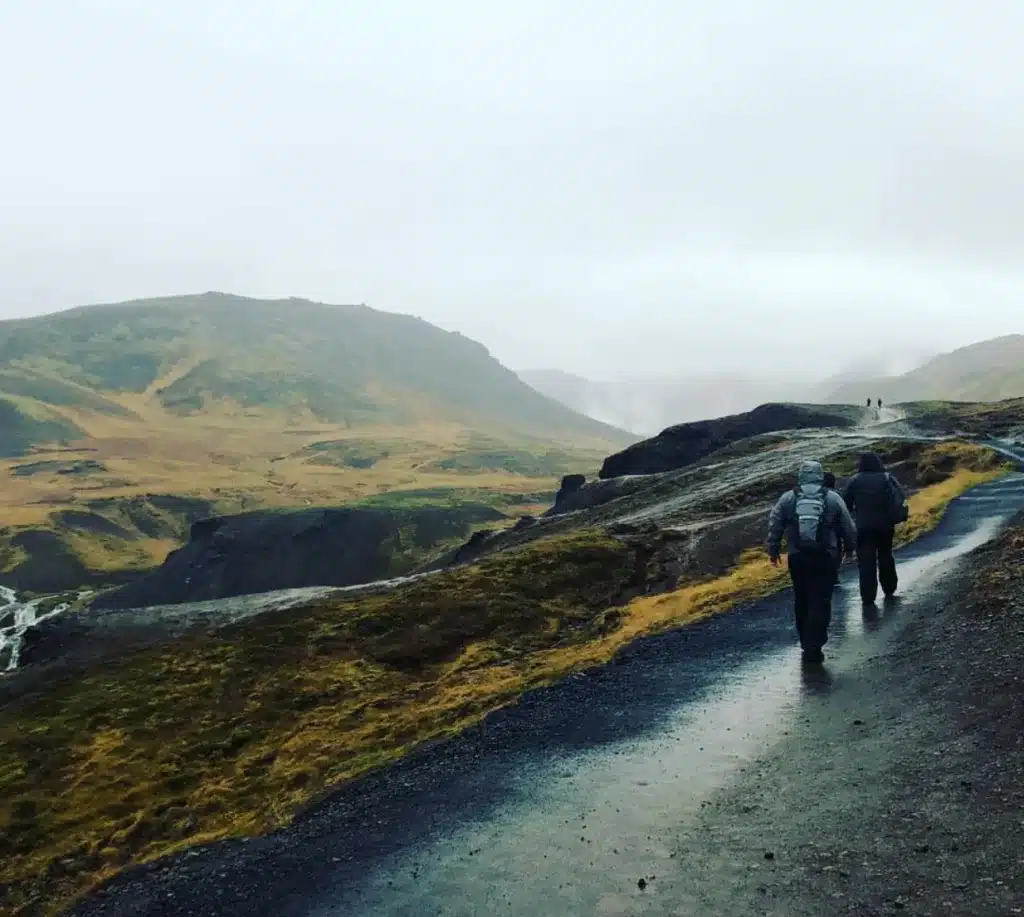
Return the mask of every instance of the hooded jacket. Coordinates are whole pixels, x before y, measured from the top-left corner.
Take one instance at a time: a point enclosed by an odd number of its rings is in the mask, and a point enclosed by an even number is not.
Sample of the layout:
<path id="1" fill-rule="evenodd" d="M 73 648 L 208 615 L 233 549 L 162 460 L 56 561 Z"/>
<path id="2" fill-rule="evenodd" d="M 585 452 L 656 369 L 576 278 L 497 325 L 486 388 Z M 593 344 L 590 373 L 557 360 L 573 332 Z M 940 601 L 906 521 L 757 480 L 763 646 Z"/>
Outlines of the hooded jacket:
<path id="1" fill-rule="evenodd" d="M 838 558 L 840 551 L 837 533 L 841 531 L 845 543 L 850 546 L 856 544 L 856 527 L 849 511 L 839 494 L 824 487 L 824 472 L 821 464 L 815 461 L 804 461 L 798 472 L 798 487 L 805 493 L 810 494 L 825 490 L 826 518 L 825 547 L 834 558 Z M 790 554 L 794 553 L 797 539 L 795 529 L 797 523 L 795 511 L 797 495 L 791 490 L 783 494 L 773 508 L 770 515 L 767 545 L 769 556 L 779 556 L 783 534 L 787 536 Z"/>
<path id="2" fill-rule="evenodd" d="M 887 473 L 880 457 L 875 452 L 865 452 L 859 458 L 857 471 L 847 484 L 843 496 L 846 504 L 853 515 L 858 529 L 863 532 L 885 531 L 894 527 L 892 515 L 893 491 L 904 501 L 905 494 L 899 482 Z"/>

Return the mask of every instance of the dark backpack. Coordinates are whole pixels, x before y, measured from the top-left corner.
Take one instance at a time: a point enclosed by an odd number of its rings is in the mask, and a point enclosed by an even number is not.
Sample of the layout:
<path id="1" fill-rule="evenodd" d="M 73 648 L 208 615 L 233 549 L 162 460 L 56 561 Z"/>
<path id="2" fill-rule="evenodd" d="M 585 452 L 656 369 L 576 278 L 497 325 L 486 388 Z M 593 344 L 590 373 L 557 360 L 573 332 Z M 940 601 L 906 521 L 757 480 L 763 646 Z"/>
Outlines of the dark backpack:
<path id="1" fill-rule="evenodd" d="M 795 540 L 794 548 L 800 553 L 816 554 L 827 553 L 827 532 L 829 524 L 828 513 L 828 488 L 820 487 L 817 492 L 809 494 L 804 493 L 799 486 L 794 489 L 794 513 L 793 536 Z"/>
<path id="2" fill-rule="evenodd" d="M 886 479 L 888 487 L 889 507 L 889 518 L 893 525 L 908 521 L 909 517 L 909 507 L 895 481 L 890 473 L 886 472 Z"/>

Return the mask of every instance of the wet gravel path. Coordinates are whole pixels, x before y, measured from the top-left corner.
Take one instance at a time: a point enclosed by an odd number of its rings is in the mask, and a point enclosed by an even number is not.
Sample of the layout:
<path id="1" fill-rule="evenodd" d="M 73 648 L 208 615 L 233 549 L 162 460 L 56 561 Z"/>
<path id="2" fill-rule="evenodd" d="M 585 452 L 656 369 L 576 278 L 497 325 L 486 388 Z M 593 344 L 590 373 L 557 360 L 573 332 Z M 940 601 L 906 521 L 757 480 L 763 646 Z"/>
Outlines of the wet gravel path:
<path id="1" fill-rule="evenodd" d="M 943 580 L 966 552 L 989 539 L 1010 515 L 1024 507 L 1024 475 L 978 488 L 953 504 L 939 529 L 900 553 L 902 601 L 865 619 L 848 572 L 840 595 L 825 678 L 800 670 L 786 593 L 673 633 L 638 641 L 611 664 L 535 693 L 452 742 L 425 749 L 390 769 L 357 782 L 274 836 L 197 851 L 124 876 L 74 912 L 81 915 L 365 915 L 369 917 L 508 915 L 795 914 L 807 870 L 828 865 L 810 846 L 828 825 L 841 837 L 854 807 L 860 807 L 873 830 L 893 810 L 884 779 L 900 759 L 913 758 L 937 728 L 912 702 L 912 685 L 880 675 L 878 660 L 947 595 Z M 843 882 L 873 867 L 835 867 Z M 887 715 L 889 746 L 872 728 Z"/>
<path id="2" fill-rule="evenodd" d="M 872 915 L 905 914 L 998 917 L 1024 913 L 1024 675 L 1019 668 L 1024 646 L 1024 516 L 1008 534 L 973 554 L 904 625 L 898 639 L 884 646 L 876 657 L 840 678 L 822 678 L 787 737 L 722 791 L 711 796 L 700 816 L 679 826 L 673 847 L 678 866 L 629 913 L 654 917 L 685 914 L 745 915 Z M 903 616 L 905 609 L 894 605 L 886 613 Z"/>

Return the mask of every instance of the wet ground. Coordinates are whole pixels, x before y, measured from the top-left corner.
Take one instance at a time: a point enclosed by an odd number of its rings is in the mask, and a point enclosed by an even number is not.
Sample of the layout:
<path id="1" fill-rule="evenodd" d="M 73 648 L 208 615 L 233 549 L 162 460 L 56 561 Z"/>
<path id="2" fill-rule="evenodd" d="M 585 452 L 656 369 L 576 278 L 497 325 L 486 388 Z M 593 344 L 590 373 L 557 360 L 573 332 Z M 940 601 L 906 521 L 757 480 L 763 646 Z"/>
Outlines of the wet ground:
<path id="1" fill-rule="evenodd" d="M 787 592 L 669 634 L 638 640 L 613 663 L 525 696 L 519 704 L 493 715 L 483 726 L 349 786 L 275 836 L 198 851 L 124 877 L 75 913 L 121 915 L 308 915 L 312 917 L 468 917 L 487 913 L 529 917 L 653 913 L 666 875 L 679 875 L 679 826 L 699 825 L 703 806 L 781 742 L 822 694 L 840 698 L 861 667 L 936 597 L 937 583 L 965 553 L 987 540 L 1024 504 L 1024 475 L 1019 474 L 976 489 L 953 503 L 938 529 L 899 553 L 900 601 L 864 613 L 849 569 L 836 596 L 835 620 L 824 670 L 802 670 L 794 643 Z M 661 899 L 662 913 L 709 913 Z M 691 889 L 687 902 L 702 899 Z"/>

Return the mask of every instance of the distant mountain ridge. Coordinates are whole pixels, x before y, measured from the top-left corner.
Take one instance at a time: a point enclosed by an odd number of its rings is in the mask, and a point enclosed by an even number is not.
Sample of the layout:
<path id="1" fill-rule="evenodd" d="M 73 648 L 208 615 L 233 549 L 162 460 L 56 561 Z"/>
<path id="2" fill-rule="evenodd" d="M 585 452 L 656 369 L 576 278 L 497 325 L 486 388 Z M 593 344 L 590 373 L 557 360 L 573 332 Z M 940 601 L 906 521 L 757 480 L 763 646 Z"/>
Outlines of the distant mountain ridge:
<path id="1" fill-rule="evenodd" d="M 917 401 L 947 401 L 984 402 L 1024 396 L 1024 336 L 1018 333 L 974 344 L 936 356 L 911 348 L 880 354 L 817 382 L 751 378 L 726 374 L 646 380 L 624 379 L 618 382 L 597 382 L 557 370 L 524 370 L 518 375 L 537 390 L 581 412 L 647 437 L 678 424 L 724 417 L 749 411 L 767 402 L 793 402 L 862 405 L 867 397 L 893 403 Z"/>
<path id="2" fill-rule="evenodd" d="M 328 305 L 300 299 L 258 300 L 219 292 L 77 308 L 44 316 L 0 322 L 0 454 L 18 455 L 33 443 L 74 439 L 82 433 L 76 412 L 131 417 L 139 395 L 172 418 L 232 410 L 274 416 L 299 423 L 305 418 L 348 427 L 409 424 L 434 417 L 481 428 L 501 428 L 544 437 L 628 442 L 630 435 L 583 415 L 535 391 L 490 355 L 484 346 L 456 332 L 447 332 L 416 317 L 378 311 L 362 305 Z"/>
<path id="3" fill-rule="evenodd" d="M 1024 334 L 1013 334 L 972 344 L 932 358 L 914 369 L 899 375 L 878 377 L 846 382 L 828 392 L 824 400 L 833 403 L 859 403 L 866 397 L 880 397 L 891 403 L 918 401 L 949 401 L 984 402 L 1024 396 Z"/>
<path id="4" fill-rule="evenodd" d="M 822 380 L 811 389 L 809 395 L 811 401 L 829 401 L 833 393 L 841 388 L 848 387 L 852 393 L 859 386 L 869 386 L 872 380 L 892 377 L 913 371 L 936 357 L 936 353 L 932 350 L 906 348 L 889 353 L 882 353 L 870 358 L 860 360 L 837 373 Z M 858 403 L 862 402 L 872 392 L 864 392 Z"/>
<path id="5" fill-rule="evenodd" d="M 623 427 L 639 435 L 651 435 L 681 422 L 718 417 L 749 410 L 767 401 L 795 401 L 804 399 L 808 385 L 798 382 L 723 374 L 710 374 L 652 379 L 625 379 L 614 382 L 597 382 L 557 370 L 523 370 L 519 376 L 538 391 L 576 410 L 615 426 Z"/>

